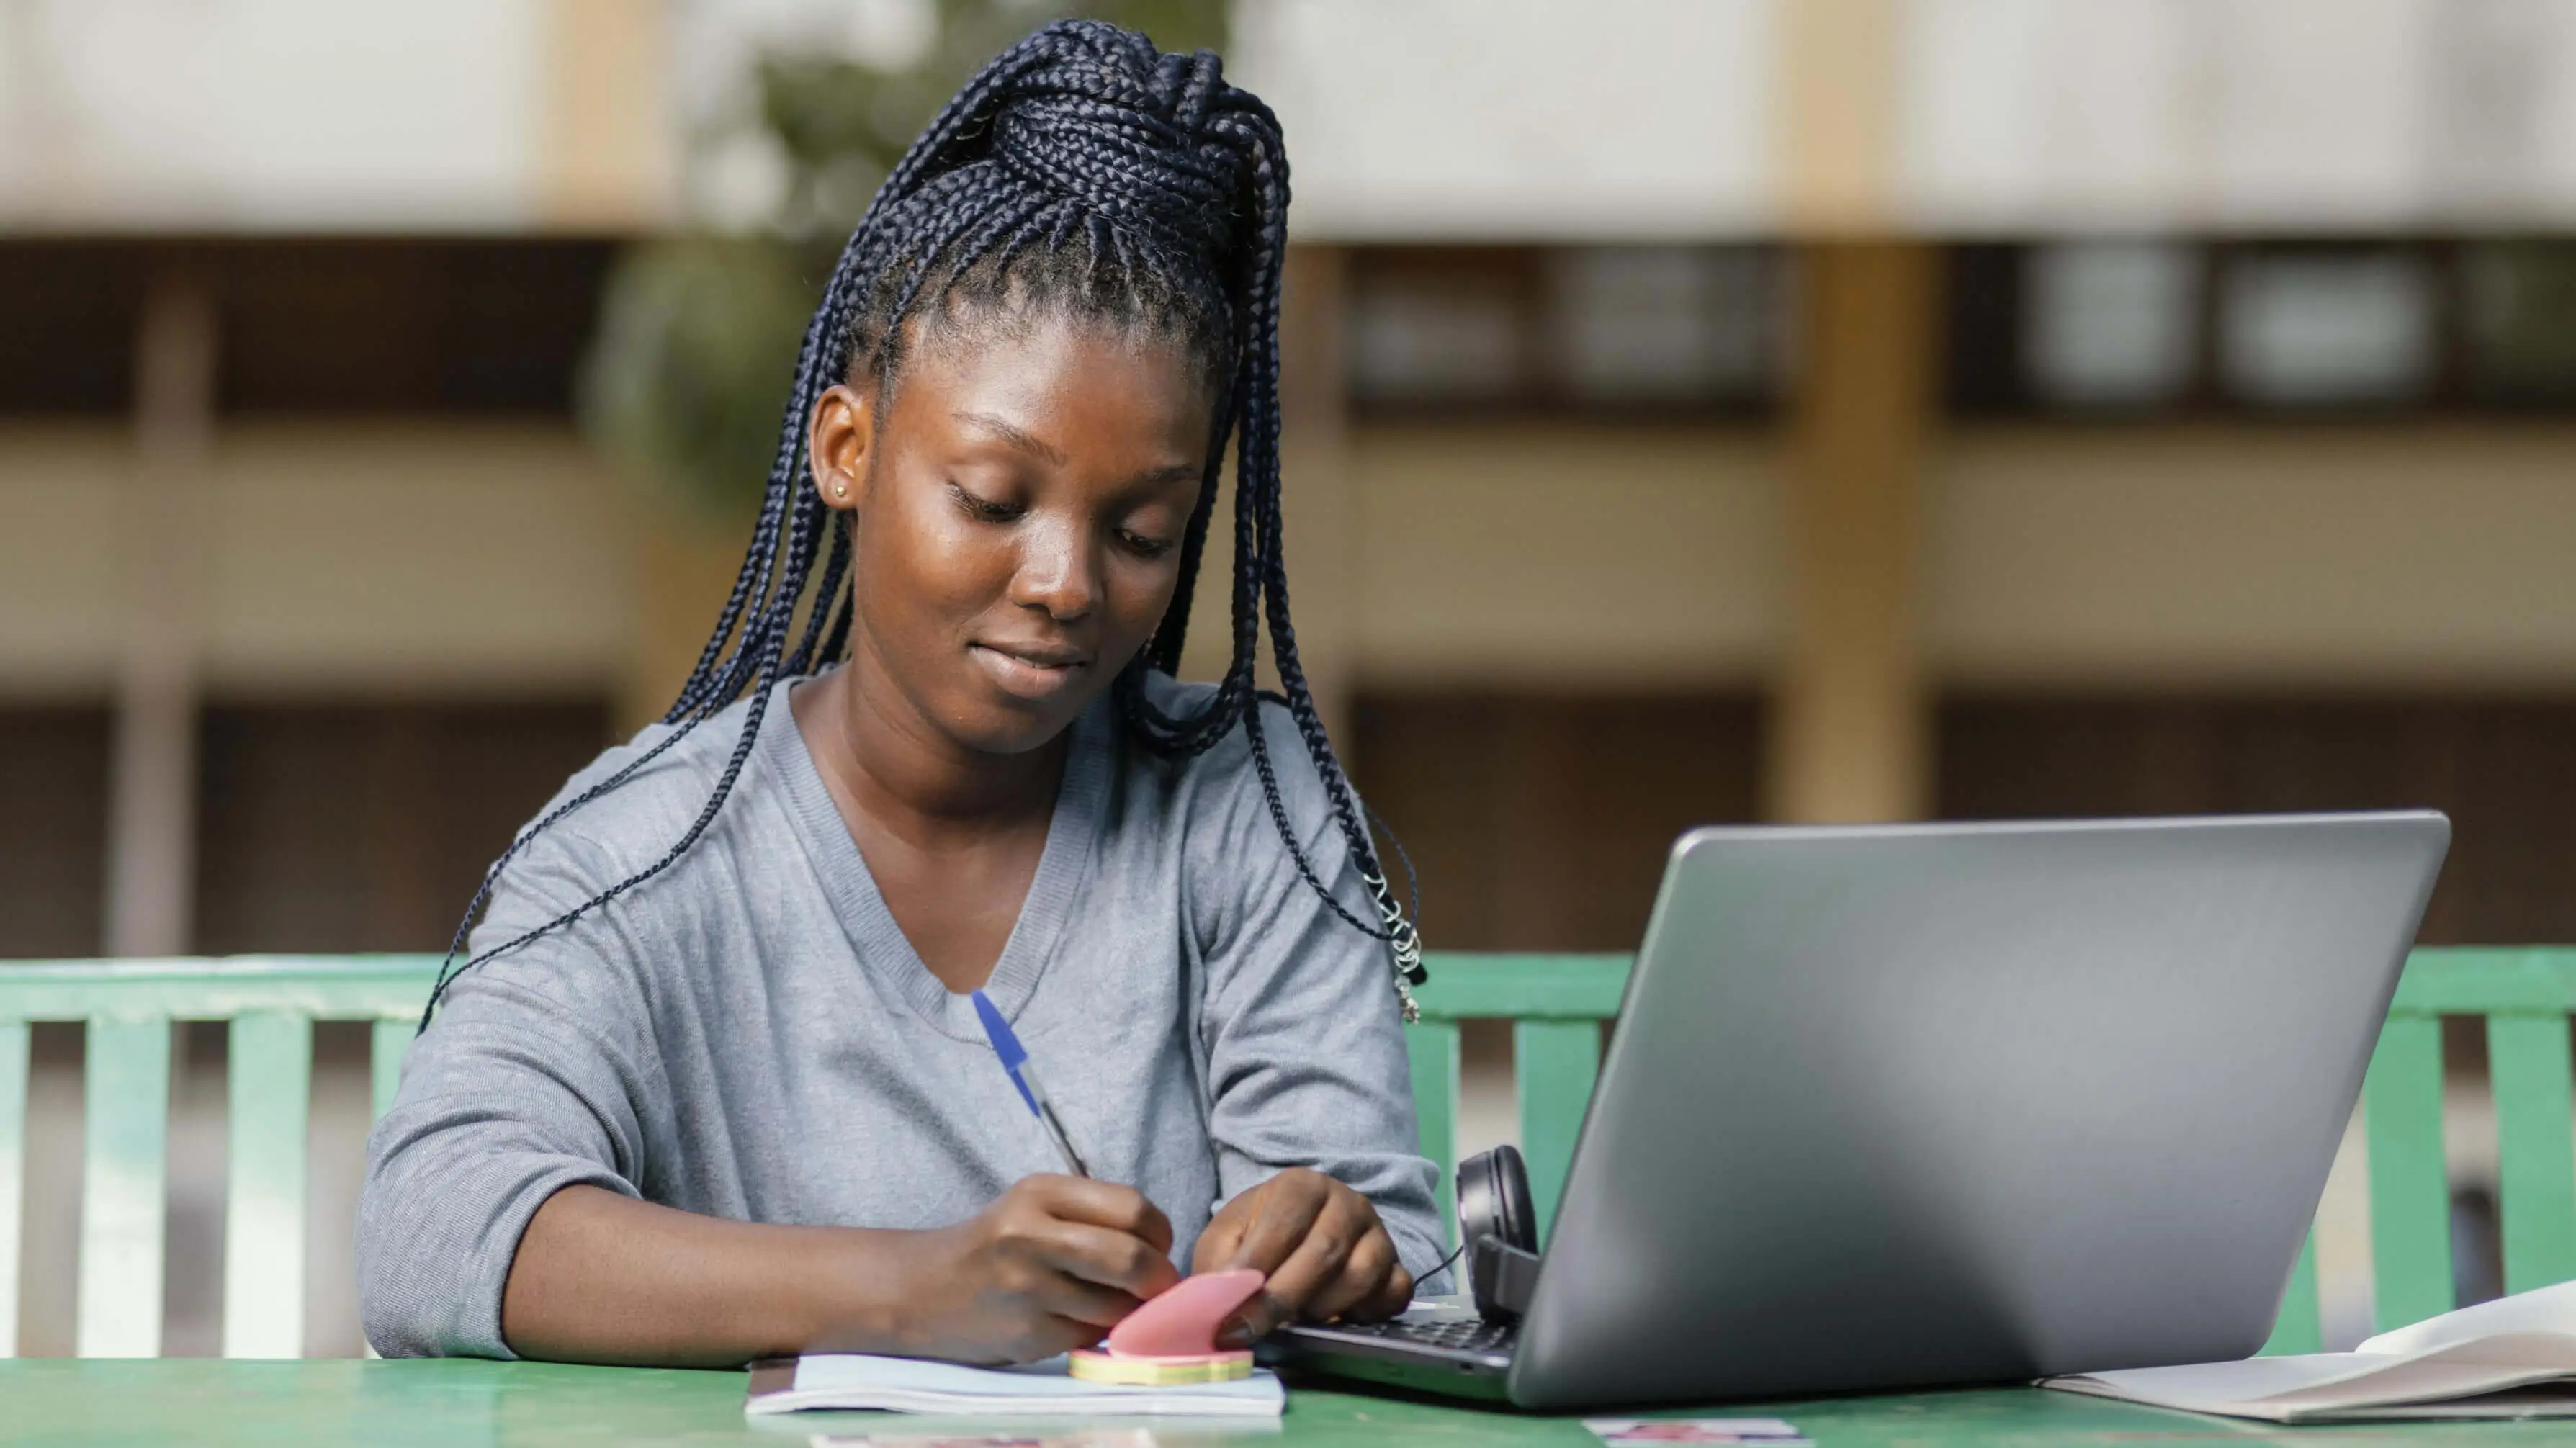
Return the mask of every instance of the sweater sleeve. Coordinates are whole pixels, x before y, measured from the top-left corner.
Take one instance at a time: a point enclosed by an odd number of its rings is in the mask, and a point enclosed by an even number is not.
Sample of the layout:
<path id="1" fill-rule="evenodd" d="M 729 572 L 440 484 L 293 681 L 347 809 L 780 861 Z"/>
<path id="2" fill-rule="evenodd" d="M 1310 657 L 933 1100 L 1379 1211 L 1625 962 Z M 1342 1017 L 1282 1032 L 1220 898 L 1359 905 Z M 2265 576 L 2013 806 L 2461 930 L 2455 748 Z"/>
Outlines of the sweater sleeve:
<path id="1" fill-rule="evenodd" d="M 1190 847 L 1190 873 L 1199 881 L 1219 880 L 1204 946 L 1207 993 L 1202 1024 L 1220 1189 L 1228 1199 L 1291 1166 L 1307 1166 L 1339 1179 L 1372 1200 L 1408 1270 L 1424 1279 L 1446 1253 L 1433 1193 L 1434 1166 L 1419 1154 L 1407 1054 L 1387 946 L 1342 918 L 1301 875 L 1280 835 L 1244 739 L 1238 734 L 1207 762 L 1236 764 L 1209 800 Z M 1274 777 L 1307 863 L 1350 915 L 1374 927 L 1378 917 L 1302 742 L 1284 709 L 1264 704 L 1263 725 Z"/>
<path id="2" fill-rule="evenodd" d="M 563 1187 L 586 1182 L 635 1197 L 648 1079 L 657 1073 L 648 1013 L 625 943 L 595 913 L 464 974 L 451 986 L 432 1024 L 407 1051 L 397 1099 L 371 1133 L 357 1230 L 360 1306 L 367 1338 L 385 1357 L 457 1355 L 512 1358 L 501 1332 L 501 1299 L 520 1239 L 538 1207 Z M 470 949 L 487 950 L 581 905 L 616 877 L 592 848 L 564 831 L 548 831 L 505 869 Z"/>

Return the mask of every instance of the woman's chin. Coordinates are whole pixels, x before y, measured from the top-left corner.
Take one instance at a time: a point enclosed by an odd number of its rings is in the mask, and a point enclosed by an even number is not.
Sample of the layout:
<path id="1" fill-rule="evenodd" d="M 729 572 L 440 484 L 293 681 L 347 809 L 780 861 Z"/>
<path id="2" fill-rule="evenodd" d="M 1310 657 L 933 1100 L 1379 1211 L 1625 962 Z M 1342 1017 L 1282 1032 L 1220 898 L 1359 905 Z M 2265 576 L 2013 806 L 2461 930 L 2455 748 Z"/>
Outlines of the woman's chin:
<path id="1" fill-rule="evenodd" d="M 944 713 L 952 738 L 978 753 L 1018 755 L 1042 748 L 1063 733 L 1081 713 L 1095 691 L 1083 691 L 1080 697 L 1060 696 L 1036 702 L 996 691 L 978 690 L 982 696 Z"/>

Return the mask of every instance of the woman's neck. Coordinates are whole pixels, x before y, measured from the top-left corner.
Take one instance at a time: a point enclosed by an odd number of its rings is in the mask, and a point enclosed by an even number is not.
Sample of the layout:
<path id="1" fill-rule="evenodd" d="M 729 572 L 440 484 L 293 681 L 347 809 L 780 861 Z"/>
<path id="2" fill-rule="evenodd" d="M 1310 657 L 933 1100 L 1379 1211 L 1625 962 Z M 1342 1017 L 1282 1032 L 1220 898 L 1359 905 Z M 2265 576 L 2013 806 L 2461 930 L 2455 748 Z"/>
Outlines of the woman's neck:
<path id="1" fill-rule="evenodd" d="M 966 748 L 936 728 L 855 638 L 851 662 L 791 691 L 790 709 L 818 770 L 846 814 L 854 807 L 879 826 L 924 843 L 941 836 L 982 834 L 1052 812 L 1068 750 L 1070 729 L 1026 754 L 996 754 Z"/>

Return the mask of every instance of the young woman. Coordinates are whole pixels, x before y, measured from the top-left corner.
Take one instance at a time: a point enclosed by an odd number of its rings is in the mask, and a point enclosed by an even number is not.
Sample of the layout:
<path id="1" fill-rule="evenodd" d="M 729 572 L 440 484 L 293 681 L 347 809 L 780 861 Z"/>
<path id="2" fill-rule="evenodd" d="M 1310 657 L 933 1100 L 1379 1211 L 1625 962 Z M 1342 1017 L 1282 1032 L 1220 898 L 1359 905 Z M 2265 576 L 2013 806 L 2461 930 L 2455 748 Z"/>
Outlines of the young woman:
<path id="1" fill-rule="evenodd" d="M 996 59 L 945 109 L 888 180 L 850 241 L 806 337 L 765 508 L 714 636 L 668 717 L 579 774 L 493 869 L 465 964 L 443 986 L 372 1144 L 359 1236 L 365 1326 L 379 1351 L 716 1365 L 816 1348 L 1023 1361 L 1087 1343 L 1188 1266 L 1269 1272 L 1236 1335 L 1254 1337 L 1285 1318 L 1387 1315 L 1439 1259 L 1430 1165 L 1417 1156 L 1400 1021 L 1419 956 L 1301 680 L 1281 569 L 1276 330 L 1288 176 L 1276 121 L 1207 55 L 1173 56 L 1108 25 L 1048 27 Z M 1237 439 L 1232 665 L 1213 688 L 1172 681 L 1227 438 Z M 980 987 L 1015 1024 L 1092 1176 L 1067 1176 L 995 1058 L 965 993 Z M 1285 700 L 1255 693 L 1254 645 L 1265 622 Z"/>

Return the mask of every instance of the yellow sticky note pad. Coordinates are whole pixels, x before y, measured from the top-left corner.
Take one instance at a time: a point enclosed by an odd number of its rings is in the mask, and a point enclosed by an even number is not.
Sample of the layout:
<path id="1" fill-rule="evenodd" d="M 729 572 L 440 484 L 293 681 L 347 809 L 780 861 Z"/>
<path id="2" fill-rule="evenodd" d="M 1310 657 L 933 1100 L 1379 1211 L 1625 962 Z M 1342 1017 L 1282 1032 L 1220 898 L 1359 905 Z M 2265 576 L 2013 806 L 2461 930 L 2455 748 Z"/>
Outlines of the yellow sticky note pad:
<path id="1" fill-rule="evenodd" d="M 1094 1350 L 1077 1350 L 1068 1355 L 1068 1374 L 1074 1378 L 1104 1384 L 1136 1386 L 1166 1386 L 1231 1381 L 1250 1377 L 1253 1369 L 1252 1353 L 1243 1351 L 1180 1356 L 1130 1356 Z"/>

